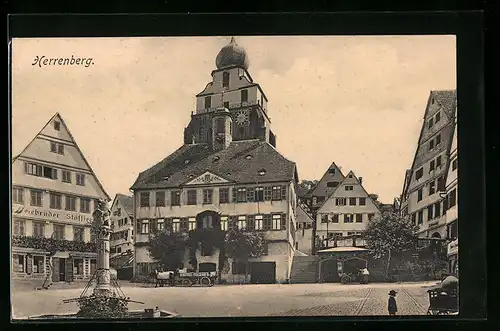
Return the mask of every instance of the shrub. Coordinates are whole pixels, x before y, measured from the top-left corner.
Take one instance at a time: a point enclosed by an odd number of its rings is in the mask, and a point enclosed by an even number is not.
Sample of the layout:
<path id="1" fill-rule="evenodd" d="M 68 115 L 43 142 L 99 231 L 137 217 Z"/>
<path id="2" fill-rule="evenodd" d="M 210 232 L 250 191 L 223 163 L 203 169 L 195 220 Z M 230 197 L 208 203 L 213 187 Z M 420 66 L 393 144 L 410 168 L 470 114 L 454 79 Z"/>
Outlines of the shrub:
<path id="1" fill-rule="evenodd" d="M 98 296 L 93 294 L 93 295 L 87 297 L 81 298 L 78 302 L 79 310 L 77 314 L 78 317 L 91 318 L 120 318 L 124 317 L 128 315 L 128 306 L 127 302 L 115 296 Z"/>

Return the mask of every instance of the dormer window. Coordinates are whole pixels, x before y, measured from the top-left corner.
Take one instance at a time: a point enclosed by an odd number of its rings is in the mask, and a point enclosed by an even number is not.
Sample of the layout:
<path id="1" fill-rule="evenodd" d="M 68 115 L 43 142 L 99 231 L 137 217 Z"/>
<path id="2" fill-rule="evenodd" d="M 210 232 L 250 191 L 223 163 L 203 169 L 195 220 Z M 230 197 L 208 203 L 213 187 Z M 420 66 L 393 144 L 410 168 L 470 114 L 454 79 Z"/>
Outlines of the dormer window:
<path id="1" fill-rule="evenodd" d="M 245 157 L 248 161 L 249 160 L 253 158 L 253 156 L 249 154 L 250 155 L 246 155 Z"/>
<path id="2" fill-rule="evenodd" d="M 190 163 L 190 160 L 188 159 L 183 162 L 187 165 Z"/>
<path id="3" fill-rule="evenodd" d="M 267 171 L 264 169 L 262 169 L 258 171 L 258 175 L 260 176 L 264 176 L 265 175 Z"/>
<path id="4" fill-rule="evenodd" d="M 223 87 L 225 88 L 229 88 L 229 82 L 230 76 L 229 72 L 224 72 L 223 75 Z"/>
<path id="5" fill-rule="evenodd" d="M 220 160 L 220 157 L 218 156 L 216 156 L 213 158 L 213 162 L 216 162 Z"/>

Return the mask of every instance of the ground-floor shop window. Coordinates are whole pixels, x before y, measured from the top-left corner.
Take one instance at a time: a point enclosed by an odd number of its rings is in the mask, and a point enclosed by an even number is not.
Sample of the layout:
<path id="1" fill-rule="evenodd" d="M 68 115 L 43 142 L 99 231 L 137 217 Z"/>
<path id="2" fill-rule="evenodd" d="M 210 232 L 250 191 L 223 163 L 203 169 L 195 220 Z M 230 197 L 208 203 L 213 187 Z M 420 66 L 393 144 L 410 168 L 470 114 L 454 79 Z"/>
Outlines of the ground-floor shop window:
<path id="1" fill-rule="evenodd" d="M 15 254 L 13 256 L 13 270 L 14 272 L 23 273 L 26 271 L 25 259 L 25 255 Z"/>
<path id="2" fill-rule="evenodd" d="M 74 275 L 83 275 L 84 273 L 84 264 L 83 259 L 79 258 L 80 259 L 75 259 L 73 260 L 73 264 L 74 272 L 73 270 Z"/>
<path id="3" fill-rule="evenodd" d="M 45 259 L 45 257 L 43 256 L 33 256 L 33 273 L 44 273 Z"/>

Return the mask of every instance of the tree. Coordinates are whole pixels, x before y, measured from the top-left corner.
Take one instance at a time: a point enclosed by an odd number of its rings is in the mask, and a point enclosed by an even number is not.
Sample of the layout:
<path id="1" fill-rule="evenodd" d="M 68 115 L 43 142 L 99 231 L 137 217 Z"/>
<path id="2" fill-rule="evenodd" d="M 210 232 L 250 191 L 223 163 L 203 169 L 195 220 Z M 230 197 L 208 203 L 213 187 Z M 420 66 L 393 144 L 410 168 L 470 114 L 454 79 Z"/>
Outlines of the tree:
<path id="1" fill-rule="evenodd" d="M 248 275 L 248 262 L 250 258 L 256 258 L 262 256 L 264 253 L 264 247 L 265 243 L 264 234 L 260 232 L 233 227 L 228 230 L 226 234 L 225 243 L 225 253 L 227 257 L 232 258 L 239 262 L 245 263 L 245 275 Z"/>
<path id="2" fill-rule="evenodd" d="M 317 185 L 318 181 L 319 180 L 302 180 L 299 185 L 300 187 L 306 191 L 308 191 L 313 188 L 313 187 Z"/>
<path id="3" fill-rule="evenodd" d="M 418 227 L 411 221 L 409 217 L 403 217 L 393 211 L 383 211 L 382 213 L 372 218 L 369 222 L 363 234 L 366 243 L 366 247 L 371 250 L 375 258 L 380 258 L 387 255 L 386 278 L 389 274 L 389 268 L 393 252 L 400 252 L 407 251 L 414 248 Z"/>
<path id="4" fill-rule="evenodd" d="M 160 262 L 162 266 L 168 270 L 174 270 L 179 267 L 179 266 L 182 261 L 186 246 L 186 235 L 181 233 L 174 233 L 167 230 L 162 230 L 150 235 L 150 240 L 148 248 L 150 256 L 155 260 Z"/>

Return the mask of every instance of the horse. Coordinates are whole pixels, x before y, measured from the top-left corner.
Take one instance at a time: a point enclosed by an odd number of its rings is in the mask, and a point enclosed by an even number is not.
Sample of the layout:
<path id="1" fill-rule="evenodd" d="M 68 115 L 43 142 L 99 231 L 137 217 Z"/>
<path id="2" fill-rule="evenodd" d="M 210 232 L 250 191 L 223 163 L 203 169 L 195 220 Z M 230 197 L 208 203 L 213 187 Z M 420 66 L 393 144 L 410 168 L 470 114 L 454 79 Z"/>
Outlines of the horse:
<path id="1" fill-rule="evenodd" d="M 156 278 L 155 288 L 158 287 L 159 284 L 161 288 L 162 287 L 163 287 L 165 281 L 170 281 L 170 280 L 174 275 L 174 271 L 165 271 L 155 270 L 155 280 Z"/>

